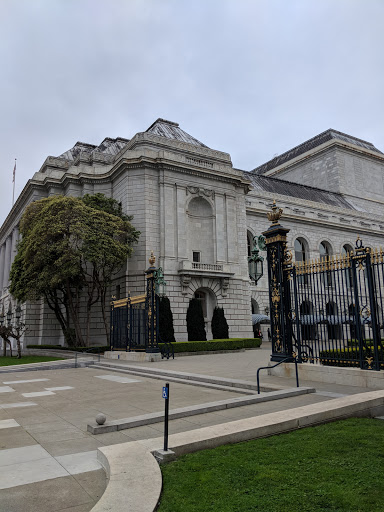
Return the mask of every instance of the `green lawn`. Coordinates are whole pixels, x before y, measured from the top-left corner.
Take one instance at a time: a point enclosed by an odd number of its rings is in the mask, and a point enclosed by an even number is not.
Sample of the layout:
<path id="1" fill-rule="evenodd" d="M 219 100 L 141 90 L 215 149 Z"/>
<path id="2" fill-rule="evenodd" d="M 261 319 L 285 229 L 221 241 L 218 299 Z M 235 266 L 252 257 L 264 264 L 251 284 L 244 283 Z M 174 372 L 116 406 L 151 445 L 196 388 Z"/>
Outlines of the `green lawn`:
<path id="1" fill-rule="evenodd" d="M 250 511 L 277 512 L 316 512 L 320 511 L 335 512 L 382 512 L 384 508 L 384 420 L 361 418 L 340 421 L 266 438 L 199 452 L 180 457 L 176 461 L 162 466 L 164 485 L 158 512 L 241 512 Z"/>
<path id="2" fill-rule="evenodd" d="M 14 356 L 9 358 L 9 356 L 5 357 L 0 356 L 0 366 L 16 365 L 21 364 L 25 364 L 42 362 L 51 361 L 61 360 L 62 358 L 46 356 L 24 356 L 20 359 Z"/>

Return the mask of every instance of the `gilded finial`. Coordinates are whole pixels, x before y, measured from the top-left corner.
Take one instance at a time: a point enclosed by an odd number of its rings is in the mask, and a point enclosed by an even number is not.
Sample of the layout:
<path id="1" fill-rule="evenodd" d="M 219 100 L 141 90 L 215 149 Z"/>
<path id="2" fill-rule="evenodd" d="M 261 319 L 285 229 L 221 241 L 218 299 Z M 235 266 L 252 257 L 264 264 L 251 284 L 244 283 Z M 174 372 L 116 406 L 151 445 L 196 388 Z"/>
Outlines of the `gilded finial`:
<path id="1" fill-rule="evenodd" d="M 276 204 L 276 200 L 274 200 L 273 203 L 272 208 L 271 206 L 272 211 L 267 213 L 268 220 L 273 223 L 271 224 L 274 225 L 278 225 L 279 223 L 279 219 L 281 218 L 283 211 L 283 209 L 282 208 L 278 208 Z"/>
<path id="2" fill-rule="evenodd" d="M 149 263 L 152 268 L 155 264 L 156 260 L 155 254 L 154 256 L 154 252 L 152 249 L 151 254 L 151 255 L 149 259 Z"/>

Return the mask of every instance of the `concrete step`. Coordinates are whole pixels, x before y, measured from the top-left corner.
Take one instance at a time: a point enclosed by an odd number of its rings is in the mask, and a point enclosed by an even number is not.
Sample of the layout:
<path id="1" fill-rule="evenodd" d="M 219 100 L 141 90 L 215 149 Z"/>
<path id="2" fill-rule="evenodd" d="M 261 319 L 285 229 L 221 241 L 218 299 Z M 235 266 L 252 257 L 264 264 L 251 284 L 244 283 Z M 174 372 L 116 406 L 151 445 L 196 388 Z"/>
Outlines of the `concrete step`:
<path id="1" fill-rule="evenodd" d="M 257 391 L 257 384 L 254 382 L 237 379 L 233 379 L 221 377 L 198 374 L 183 372 L 178 372 L 170 370 L 165 370 L 157 368 L 129 365 L 129 364 L 113 362 L 104 360 L 102 363 L 96 363 L 100 366 L 101 364 L 105 369 L 110 368 L 110 369 L 114 368 L 116 372 L 122 370 L 136 375 L 145 374 L 150 375 L 154 378 L 170 379 L 172 377 L 189 381 L 192 380 L 198 382 L 202 385 L 203 383 L 219 385 L 231 388 L 231 387 L 239 389 Z M 270 384 L 267 386 L 260 386 L 260 391 L 276 391 L 284 388 L 288 389 L 288 387 L 280 386 Z"/>
<path id="2" fill-rule="evenodd" d="M 218 390 L 227 391 L 234 393 L 254 395 L 255 394 L 255 390 L 240 388 L 218 384 L 183 378 L 181 377 L 169 376 L 159 375 L 155 373 L 144 372 L 121 368 L 116 368 L 113 366 L 101 364 L 93 364 L 92 367 L 93 368 L 101 369 L 120 373 L 137 375 L 143 377 L 160 380 L 165 380 L 172 382 L 194 386 L 204 387 Z"/>
<path id="3" fill-rule="evenodd" d="M 258 403 L 295 397 L 303 394 L 314 393 L 315 388 L 295 388 L 248 396 L 228 399 L 174 409 L 169 411 L 169 420 L 183 418 L 196 415 L 209 413 L 221 410 L 251 405 Z M 102 425 L 98 425 L 95 421 L 87 425 L 87 430 L 95 435 L 105 433 L 148 425 L 164 421 L 164 412 L 157 412 L 133 417 L 109 421 Z"/>
<path id="4" fill-rule="evenodd" d="M 60 369 L 75 368 L 75 360 L 65 360 L 61 361 L 52 361 L 36 363 L 24 364 L 16 365 L 12 365 L 0 367 L 0 374 L 12 373 L 17 372 L 25 372 L 43 370 L 55 370 Z M 77 367 L 83 368 L 94 363 L 91 361 L 84 362 L 78 362 Z"/>

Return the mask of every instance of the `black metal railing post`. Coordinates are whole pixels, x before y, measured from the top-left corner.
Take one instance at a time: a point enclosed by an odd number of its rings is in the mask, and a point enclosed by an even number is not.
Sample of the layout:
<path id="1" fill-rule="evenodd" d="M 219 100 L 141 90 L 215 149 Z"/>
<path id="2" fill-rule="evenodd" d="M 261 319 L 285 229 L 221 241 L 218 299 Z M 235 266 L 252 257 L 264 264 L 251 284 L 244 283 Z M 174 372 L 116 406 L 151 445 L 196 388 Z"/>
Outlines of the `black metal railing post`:
<path id="1" fill-rule="evenodd" d="M 155 263 L 156 259 L 152 250 L 149 260 L 150 266 L 146 271 L 146 311 L 147 313 L 145 335 L 145 349 L 147 353 L 152 353 L 160 351 L 158 344 L 158 322 L 157 318 L 158 312 L 158 303 L 156 295 L 156 291 L 155 274 L 156 270 Z"/>
<path id="2" fill-rule="evenodd" d="M 356 248 L 354 256 L 353 254 L 351 263 L 352 269 L 352 275 L 354 298 L 354 312 L 355 332 L 358 340 L 359 352 L 359 362 L 361 370 L 365 368 L 365 356 L 364 358 L 365 345 L 363 331 L 361 321 L 361 310 L 359 288 L 359 286 L 361 279 L 364 283 L 365 265 L 366 265 L 365 250 L 359 237 L 356 242 Z M 358 271 L 363 273 L 362 277 L 359 280 Z"/>
<path id="3" fill-rule="evenodd" d="M 379 347 L 381 344 L 381 337 L 380 330 L 377 319 L 377 302 L 376 298 L 377 296 L 375 282 L 374 278 L 370 251 L 367 249 L 366 258 L 366 269 L 368 288 L 370 307 L 370 313 L 373 339 L 374 349 L 374 360 L 372 365 L 368 365 L 378 371 L 380 370 L 380 364 Z"/>
<path id="4" fill-rule="evenodd" d="M 267 214 L 269 219 L 272 223 L 269 229 L 263 233 L 267 249 L 269 292 L 271 324 L 272 346 L 272 350 L 271 361 L 280 361 L 283 359 L 292 358 L 292 329 L 288 324 L 292 321 L 289 319 L 290 307 L 290 292 L 289 283 L 287 283 L 288 273 L 284 267 L 289 259 L 287 256 L 287 234 L 290 230 L 281 226 L 279 220 L 282 214 L 282 209 L 277 207 L 275 200 L 272 207 L 272 211 Z"/>

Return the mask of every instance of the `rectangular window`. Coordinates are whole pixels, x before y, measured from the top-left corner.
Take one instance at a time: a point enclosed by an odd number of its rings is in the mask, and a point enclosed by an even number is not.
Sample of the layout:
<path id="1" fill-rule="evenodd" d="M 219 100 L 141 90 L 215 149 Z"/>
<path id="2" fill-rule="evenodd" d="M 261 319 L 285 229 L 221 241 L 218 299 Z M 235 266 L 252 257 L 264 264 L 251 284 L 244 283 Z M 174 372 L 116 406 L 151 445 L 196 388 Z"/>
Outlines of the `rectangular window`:
<path id="1" fill-rule="evenodd" d="M 121 296 L 121 289 L 120 285 L 117 285 L 116 288 L 115 297 L 116 295 L 116 300 L 120 300 Z"/>
<path id="2" fill-rule="evenodd" d="M 202 260 L 200 259 L 201 253 L 199 251 L 193 251 L 193 262 L 199 263 Z"/>

